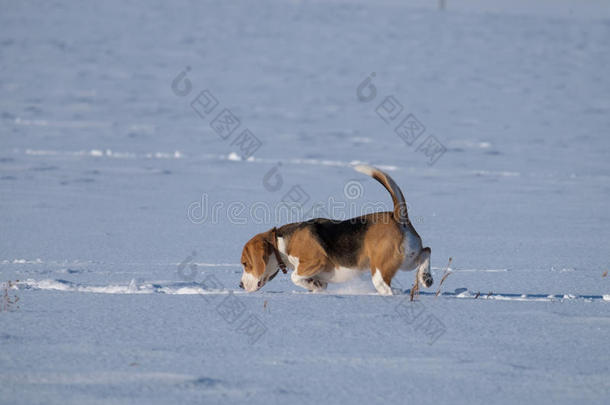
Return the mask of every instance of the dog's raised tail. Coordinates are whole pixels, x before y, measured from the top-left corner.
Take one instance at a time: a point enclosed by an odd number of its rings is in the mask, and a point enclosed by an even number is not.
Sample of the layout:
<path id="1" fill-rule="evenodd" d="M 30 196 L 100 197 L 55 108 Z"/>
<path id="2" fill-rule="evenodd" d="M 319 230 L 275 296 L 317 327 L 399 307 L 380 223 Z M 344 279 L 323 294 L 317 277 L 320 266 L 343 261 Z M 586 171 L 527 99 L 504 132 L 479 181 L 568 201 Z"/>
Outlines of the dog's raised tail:
<path id="1" fill-rule="evenodd" d="M 394 205 L 393 216 L 396 221 L 402 224 L 408 223 L 408 217 L 407 206 L 402 192 L 398 186 L 390 176 L 384 172 L 374 167 L 366 165 L 358 165 L 353 168 L 362 173 L 372 177 L 382 184 L 391 195 Z"/>

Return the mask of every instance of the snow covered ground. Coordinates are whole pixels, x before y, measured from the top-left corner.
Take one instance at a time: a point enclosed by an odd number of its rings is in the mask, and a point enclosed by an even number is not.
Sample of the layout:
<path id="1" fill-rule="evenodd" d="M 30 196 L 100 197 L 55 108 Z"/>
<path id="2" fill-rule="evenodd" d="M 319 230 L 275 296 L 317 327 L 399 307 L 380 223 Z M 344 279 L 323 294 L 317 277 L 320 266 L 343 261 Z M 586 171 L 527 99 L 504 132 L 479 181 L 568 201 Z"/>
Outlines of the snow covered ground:
<path id="1" fill-rule="evenodd" d="M 173 2 L 3 2 L 0 15 L 0 277 L 0 403 L 88 404 L 247 403 L 574 403 L 609 403 L 610 276 L 604 276 L 610 265 L 610 137 L 610 4 L 606 1 L 447 1 L 447 10 L 439 12 L 435 1 L 355 1 Z M 416 228 L 431 250 L 435 284 L 414 302 L 407 301 L 413 273 L 400 273 L 394 282 L 406 295 L 380 298 L 367 277 L 319 294 L 306 294 L 281 274 L 258 293 L 246 294 L 239 288 L 241 246 L 254 234 L 285 222 L 285 218 L 264 218 L 287 198 L 299 196 L 305 214 L 318 204 L 336 209 L 332 217 L 345 218 L 377 203 L 389 209 L 391 202 L 383 187 L 349 168 L 356 160 L 383 167 L 403 187 Z M 214 120 L 225 108 L 241 122 L 230 135 Z M 246 127 L 261 142 L 250 158 L 241 134 Z M 394 132 L 410 114 L 421 124 L 417 132 Z M 449 257 L 454 259 L 440 296 L 434 297 Z"/>

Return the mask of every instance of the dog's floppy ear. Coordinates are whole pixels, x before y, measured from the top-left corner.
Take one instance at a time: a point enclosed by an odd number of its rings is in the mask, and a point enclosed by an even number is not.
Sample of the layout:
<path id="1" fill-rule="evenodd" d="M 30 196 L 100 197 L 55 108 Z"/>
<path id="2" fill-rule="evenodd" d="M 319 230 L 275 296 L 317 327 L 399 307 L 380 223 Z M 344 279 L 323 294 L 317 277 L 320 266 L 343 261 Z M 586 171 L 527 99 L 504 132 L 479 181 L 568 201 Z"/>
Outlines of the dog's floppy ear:
<path id="1" fill-rule="evenodd" d="M 265 271 L 267 262 L 271 251 L 269 244 L 268 238 L 263 235 L 265 234 L 258 234 L 248 241 L 244 247 L 242 254 L 242 263 L 246 272 L 250 273 L 257 278 L 261 278 Z"/>
<path id="2" fill-rule="evenodd" d="M 262 277 L 265 271 L 268 255 L 265 254 L 264 250 L 257 250 L 253 255 L 251 262 L 252 266 L 251 271 L 254 276 L 258 278 Z"/>

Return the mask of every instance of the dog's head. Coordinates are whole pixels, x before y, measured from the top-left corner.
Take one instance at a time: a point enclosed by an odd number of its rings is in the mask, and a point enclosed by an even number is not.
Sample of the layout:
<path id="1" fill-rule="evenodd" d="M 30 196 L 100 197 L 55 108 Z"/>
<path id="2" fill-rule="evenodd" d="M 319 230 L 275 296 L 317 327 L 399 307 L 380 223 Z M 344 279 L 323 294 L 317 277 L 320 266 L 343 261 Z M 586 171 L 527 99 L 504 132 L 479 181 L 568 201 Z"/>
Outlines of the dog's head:
<path id="1" fill-rule="evenodd" d="M 258 290 L 277 275 L 278 270 L 278 263 L 274 253 L 274 248 L 273 241 L 275 237 L 274 233 L 270 230 L 256 235 L 247 242 L 244 246 L 241 257 L 241 262 L 244 270 L 241 278 L 240 287 L 245 289 L 248 292 L 253 292 Z"/>

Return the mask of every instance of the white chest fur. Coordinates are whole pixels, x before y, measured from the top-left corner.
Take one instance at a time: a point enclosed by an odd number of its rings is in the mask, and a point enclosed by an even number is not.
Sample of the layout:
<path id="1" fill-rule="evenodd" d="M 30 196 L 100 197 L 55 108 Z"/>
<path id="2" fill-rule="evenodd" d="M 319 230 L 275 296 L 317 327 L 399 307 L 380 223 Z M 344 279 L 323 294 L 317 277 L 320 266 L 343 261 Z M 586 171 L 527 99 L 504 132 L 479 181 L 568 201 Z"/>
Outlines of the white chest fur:
<path id="1" fill-rule="evenodd" d="M 318 277 L 322 280 L 331 283 L 341 283 L 346 282 L 362 275 L 365 270 L 355 268 L 338 267 L 328 272 L 319 273 Z"/>
<path id="2" fill-rule="evenodd" d="M 287 254 L 287 249 L 286 242 L 283 237 L 278 237 L 277 240 L 277 244 L 278 250 L 288 266 L 296 270 L 298 267 L 299 261 L 297 257 L 291 256 Z"/>

